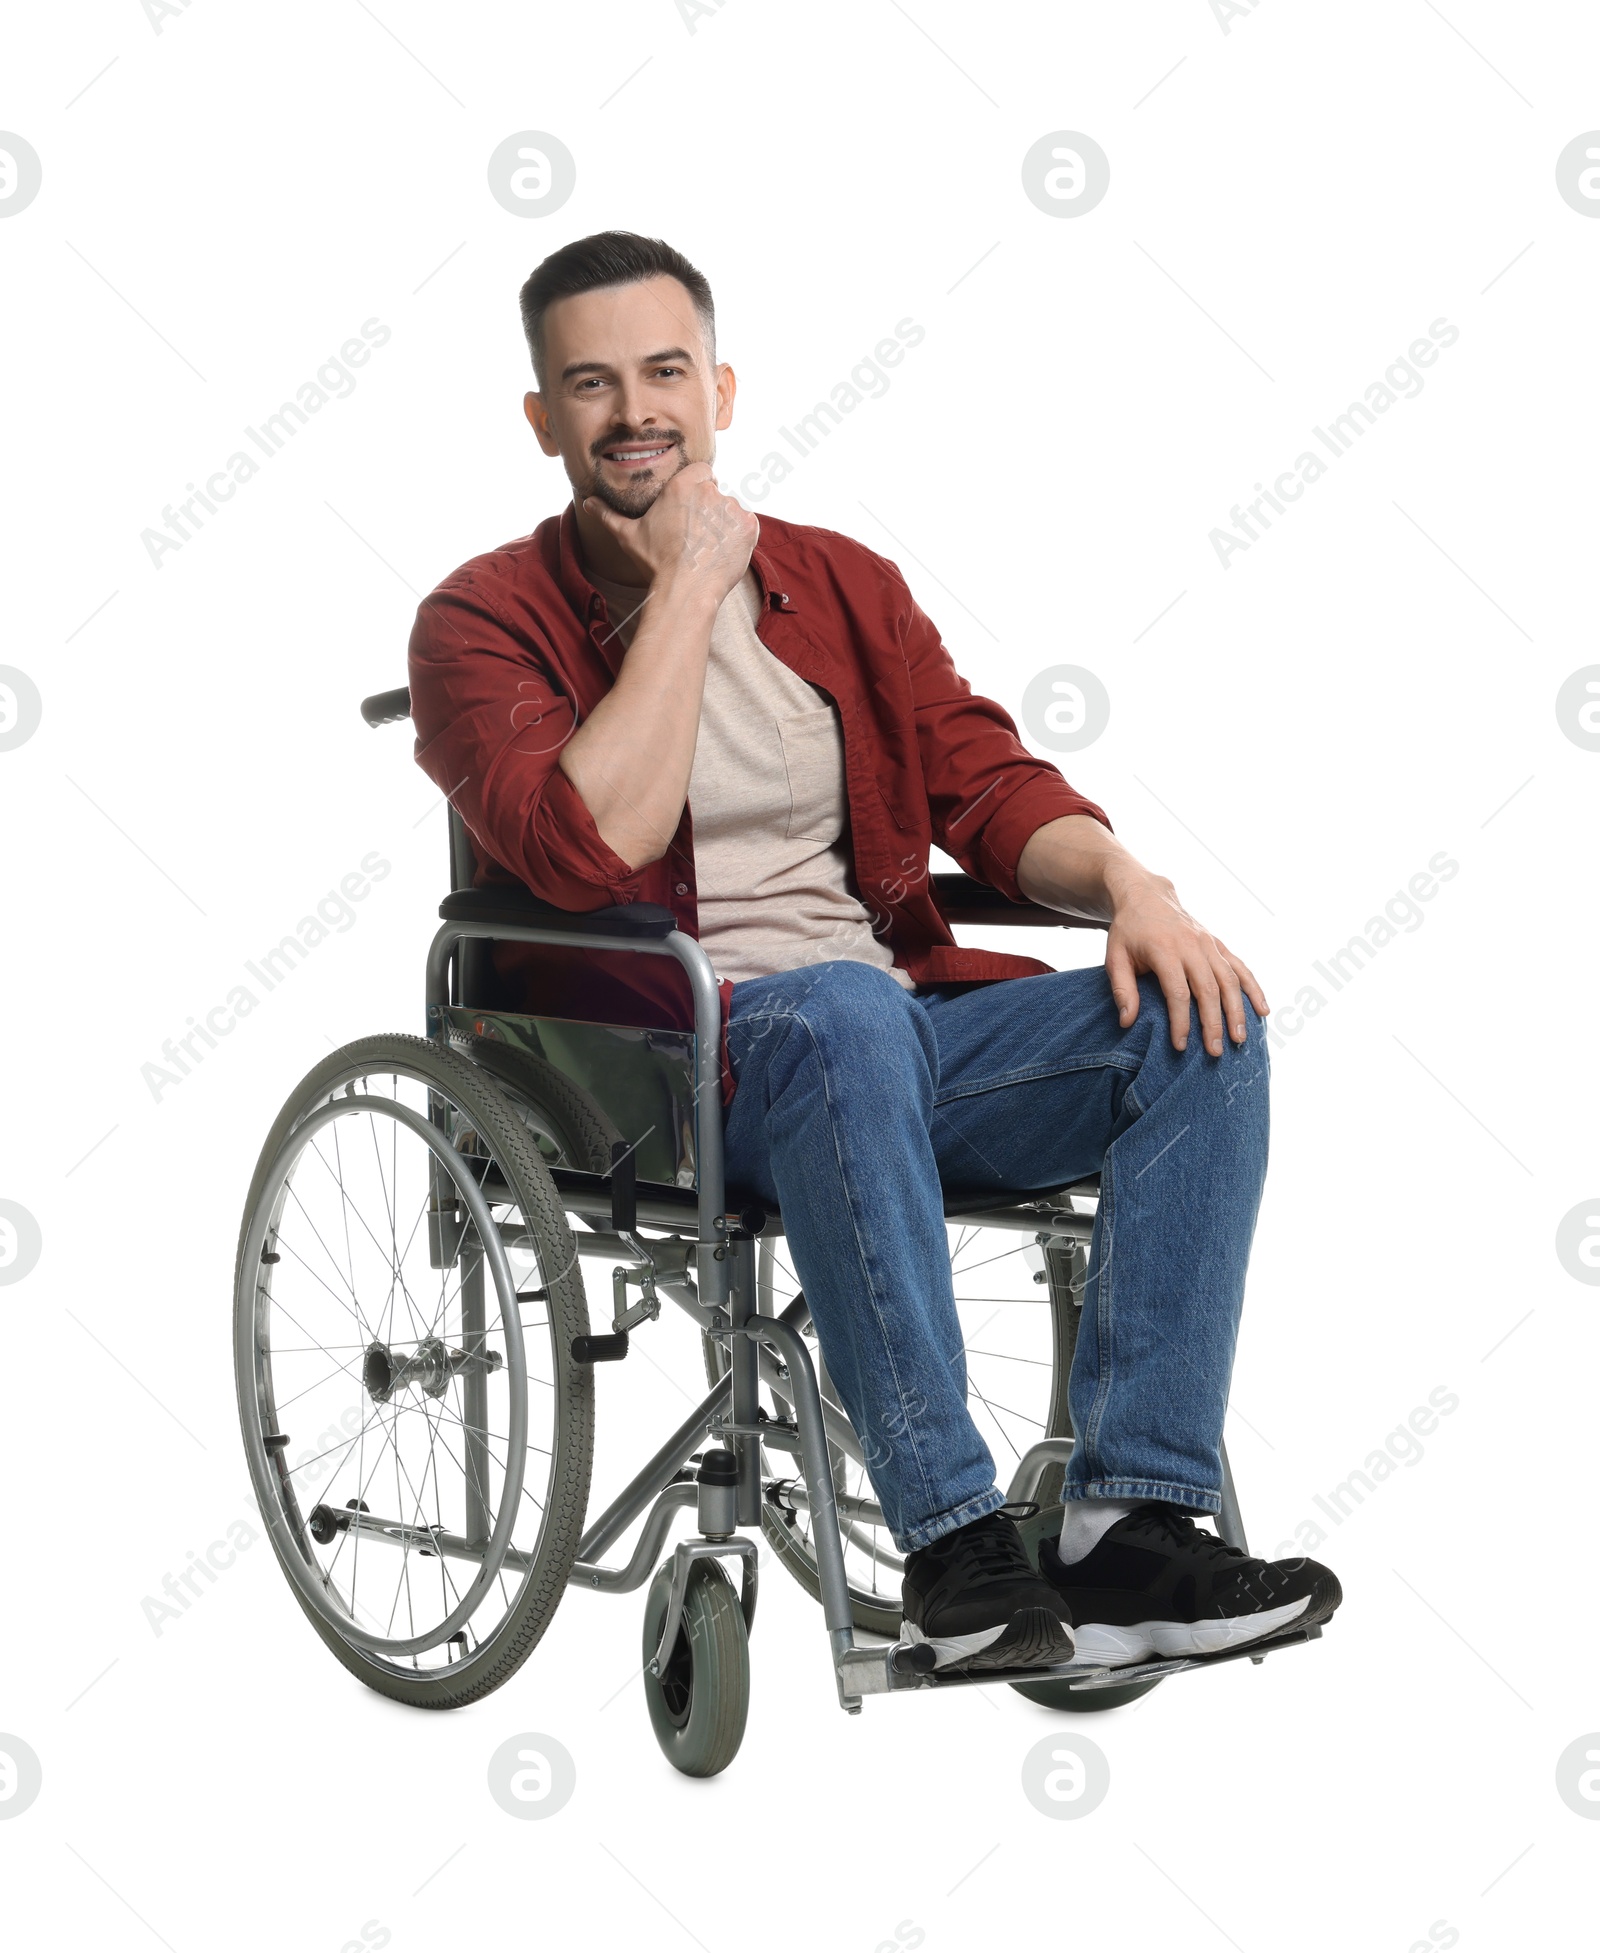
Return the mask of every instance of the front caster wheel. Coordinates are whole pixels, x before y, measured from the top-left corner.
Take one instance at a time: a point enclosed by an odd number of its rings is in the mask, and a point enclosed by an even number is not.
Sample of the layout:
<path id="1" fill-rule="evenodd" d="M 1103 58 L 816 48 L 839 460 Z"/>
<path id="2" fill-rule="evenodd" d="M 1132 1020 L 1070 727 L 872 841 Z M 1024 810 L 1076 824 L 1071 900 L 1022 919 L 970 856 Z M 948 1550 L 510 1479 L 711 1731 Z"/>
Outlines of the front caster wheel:
<path id="1" fill-rule="evenodd" d="M 746 1622 L 731 1584 L 715 1560 L 701 1559 L 691 1564 L 684 1601 L 682 1625 L 660 1677 L 649 1672 L 665 1619 L 672 1568 L 671 1560 L 658 1569 L 647 1595 L 642 1641 L 646 1700 L 656 1738 L 669 1762 L 684 1775 L 707 1778 L 726 1768 L 738 1751 L 745 1730 L 749 1698 L 749 1660 Z"/>

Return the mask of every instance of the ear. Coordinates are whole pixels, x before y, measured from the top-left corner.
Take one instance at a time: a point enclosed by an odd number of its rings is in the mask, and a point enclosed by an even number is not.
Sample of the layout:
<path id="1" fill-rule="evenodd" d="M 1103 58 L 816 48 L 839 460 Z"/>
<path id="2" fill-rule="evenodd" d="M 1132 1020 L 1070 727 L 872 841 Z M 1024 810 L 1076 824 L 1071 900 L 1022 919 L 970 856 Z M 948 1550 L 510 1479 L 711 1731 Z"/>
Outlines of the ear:
<path id="1" fill-rule="evenodd" d="M 560 452 L 542 394 L 536 391 L 530 391 L 524 397 L 524 413 L 542 450 L 547 456 L 556 457 Z"/>
<path id="2" fill-rule="evenodd" d="M 714 429 L 721 432 L 731 425 L 737 382 L 732 366 L 722 362 L 715 368 L 717 405 Z"/>

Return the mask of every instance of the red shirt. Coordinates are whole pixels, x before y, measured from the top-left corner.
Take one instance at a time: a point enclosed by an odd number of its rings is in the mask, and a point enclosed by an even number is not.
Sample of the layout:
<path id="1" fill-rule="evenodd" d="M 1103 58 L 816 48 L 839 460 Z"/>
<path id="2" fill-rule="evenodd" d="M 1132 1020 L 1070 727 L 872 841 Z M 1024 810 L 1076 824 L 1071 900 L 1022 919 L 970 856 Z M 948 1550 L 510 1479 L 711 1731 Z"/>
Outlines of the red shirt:
<path id="1" fill-rule="evenodd" d="M 856 890 L 899 966 L 918 984 L 998 980 L 1050 970 L 1036 958 L 958 946 L 935 904 L 929 878 L 930 845 L 935 842 L 969 874 L 1020 902 L 1016 861 L 1035 829 L 1066 814 L 1108 817 L 1020 744 L 1013 720 L 996 704 L 971 692 L 895 565 L 847 536 L 763 515 L 751 563 L 763 593 L 757 635 L 788 668 L 829 694 L 840 714 Z M 478 859 L 475 886 L 523 884 L 537 896 L 570 912 L 641 901 L 670 908 L 685 933 L 698 935 L 691 809 L 686 805 L 668 853 L 636 870 L 609 848 L 558 760 L 565 741 L 610 687 L 625 652 L 583 567 L 572 506 L 528 535 L 463 564 L 421 603 L 409 644 L 409 676 L 416 759 L 465 820 Z M 504 943 L 492 951 L 503 1008 L 596 1021 L 686 1027 L 693 1025 L 686 979 L 671 957 Z M 724 1027 L 732 983 L 722 983 Z"/>

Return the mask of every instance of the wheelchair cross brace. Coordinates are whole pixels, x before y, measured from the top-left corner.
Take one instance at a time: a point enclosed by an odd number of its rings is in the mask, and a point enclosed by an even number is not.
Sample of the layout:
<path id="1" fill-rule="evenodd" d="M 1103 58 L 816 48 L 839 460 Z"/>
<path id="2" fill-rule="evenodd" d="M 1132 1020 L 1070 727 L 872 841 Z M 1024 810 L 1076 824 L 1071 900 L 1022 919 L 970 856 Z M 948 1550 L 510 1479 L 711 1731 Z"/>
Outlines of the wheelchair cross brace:
<path id="1" fill-rule="evenodd" d="M 451 964 L 464 938 L 672 955 L 686 972 L 693 1002 L 695 1034 L 695 1129 L 698 1217 L 694 1298 L 656 1274 L 661 1286 L 728 1347 L 729 1369 L 583 1536 L 568 1582 L 600 1591 L 627 1592 L 642 1584 L 663 1545 L 675 1511 L 696 1501 L 696 1486 L 682 1466 L 708 1435 L 725 1438 L 737 1461 L 737 1525 L 759 1525 L 764 1493 L 781 1503 L 783 1480 L 762 1486 L 761 1443 L 798 1451 L 810 1515 L 819 1587 L 841 1708 L 859 1714 L 863 1696 L 937 1687 L 1054 1679 L 1082 1689 L 1114 1686 L 1248 1656 L 1255 1663 L 1277 1648 L 1316 1638 L 1321 1629 L 1291 1631 L 1236 1649 L 1114 1668 L 1050 1667 L 983 1672 L 927 1671 L 925 1650 L 895 1645 L 856 1646 L 828 1437 L 859 1457 L 853 1431 L 822 1400 L 812 1359 L 790 1307 L 781 1318 L 755 1312 L 748 1280 L 732 1283 L 730 1260 L 748 1245 L 730 1233 L 723 1150 L 720 993 L 712 964 L 697 940 L 674 928 L 669 911 L 618 909 L 577 918 L 530 901 L 516 906 L 529 920 L 455 918 L 443 922 L 430 944 L 426 969 L 427 1036 L 447 1044 Z M 698 1558 L 738 1554 L 744 1567 L 741 1600 L 748 1621 L 755 1609 L 755 1542 L 727 1535 L 684 1539 L 676 1548 L 656 1672 L 677 1630 L 691 1567 Z M 1047 1466 L 1070 1453 L 1071 1439 L 1045 1439 L 1020 1460 L 1007 1497 L 1030 1498 Z M 759 1415 L 759 1383 L 764 1370 L 793 1408 L 794 1435 L 782 1424 L 764 1436 Z M 1245 1544 L 1237 1500 L 1224 1456 L 1224 1492 L 1217 1530 L 1230 1544 Z M 650 1506 L 649 1516 L 626 1566 L 607 1569 L 598 1558 Z M 439 1537 L 435 1550 L 476 1558 L 467 1542 Z M 349 1522 L 382 1537 L 390 1526 L 351 1513 Z M 618 1228 L 630 1250 L 647 1246 L 632 1228 Z M 770 1368 L 762 1363 L 763 1344 L 780 1360 Z"/>

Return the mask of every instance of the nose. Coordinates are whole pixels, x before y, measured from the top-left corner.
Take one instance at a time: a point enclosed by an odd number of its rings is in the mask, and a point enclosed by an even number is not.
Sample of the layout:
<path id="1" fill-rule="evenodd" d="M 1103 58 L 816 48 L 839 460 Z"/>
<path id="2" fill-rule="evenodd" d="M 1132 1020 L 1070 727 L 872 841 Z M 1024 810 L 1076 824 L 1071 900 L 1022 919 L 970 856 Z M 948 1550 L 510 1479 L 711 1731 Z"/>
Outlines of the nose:
<path id="1" fill-rule="evenodd" d="M 619 423 L 642 434 L 653 429 L 657 419 L 645 400 L 642 384 L 635 375 L 623 379 L 620 386 L 617 413 Z"/>

